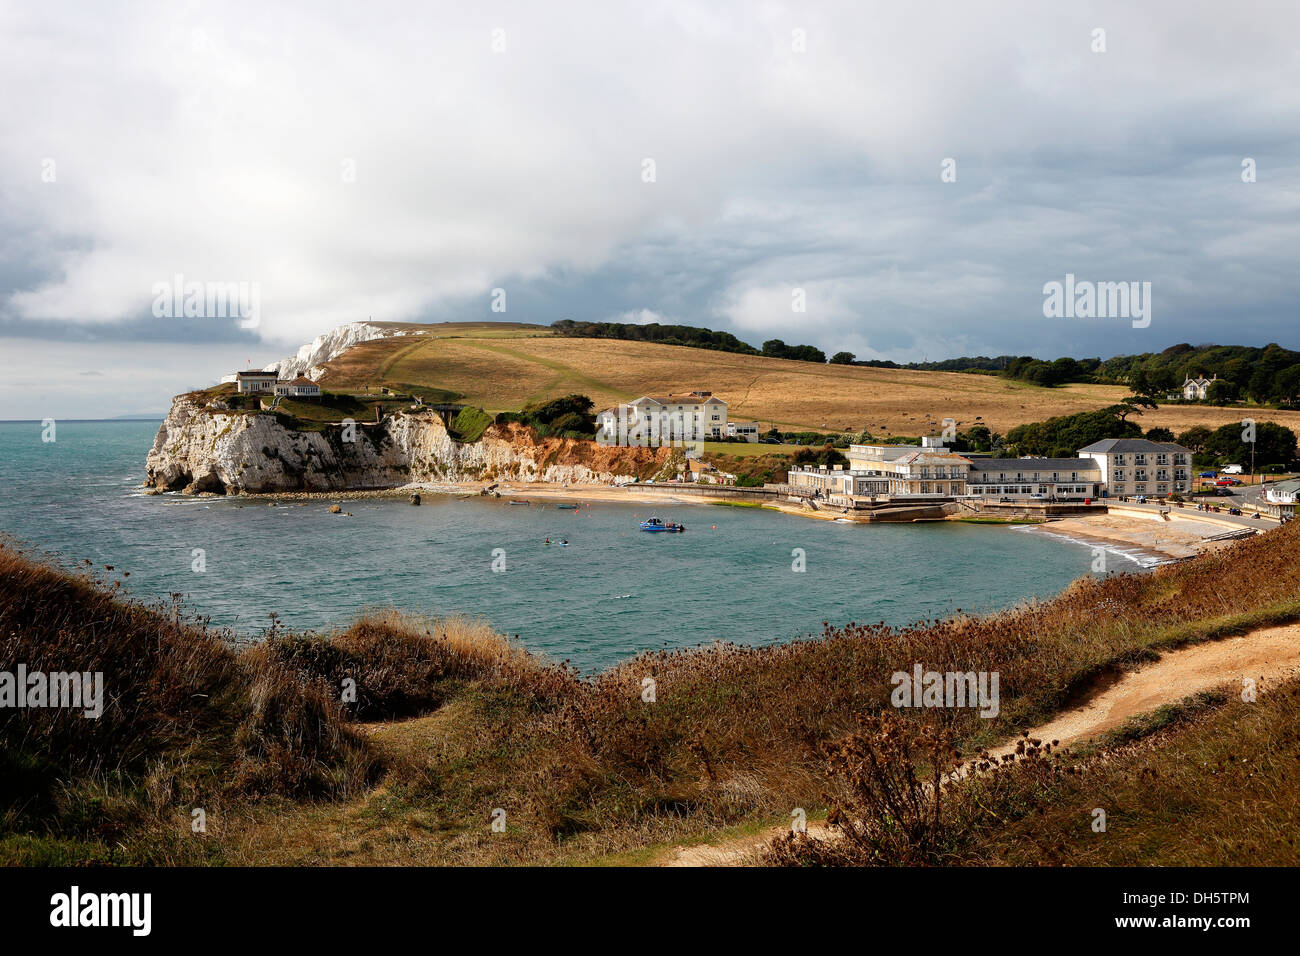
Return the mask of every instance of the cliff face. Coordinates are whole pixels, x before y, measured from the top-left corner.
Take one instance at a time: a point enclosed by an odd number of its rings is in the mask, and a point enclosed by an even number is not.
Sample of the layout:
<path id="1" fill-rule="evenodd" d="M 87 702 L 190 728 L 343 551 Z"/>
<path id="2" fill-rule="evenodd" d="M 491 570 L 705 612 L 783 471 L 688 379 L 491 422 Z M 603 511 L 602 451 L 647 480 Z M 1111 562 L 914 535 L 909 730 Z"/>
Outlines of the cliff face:
<path id="1" fill-rule="evenodd" d="M 398 414 L 380 424 L 356 425 L 351 435 L 340 426 L 327 426 L 323 432 L 290 430 L 268 414 L 246 414 L 209 408 L 190 396 L 179 396 L 159 431 L 146 462 L 147 484 L 156 489 L 237 494 L 289 491 L 319 491 L 395 487 L 412 482 L 539 481 L 605 484 L 655 472 L 668 459 L 669 449 L 609 447 L 566 439 L 538 438 L 531 430 L 516 424 L 489 427 L 480 440 L 472 443 L 455 442 L 436 413 Z"/>
<path id="2" fill-rule="evenodd" d="M 318 336 L 310 343 L 302 346 L 295 355 L 287 357 L 274 365 L 268 366 L 265 371 L 278 371 L 280 380 L 290 380 L 299 375 L 304 375 L 315 380 L 325 371 L 325 364 L 353 346 L 374 339 L 409 334 L 405 331 L 383 328 L 364 322 L 357 322 L 339 326 Z"/>

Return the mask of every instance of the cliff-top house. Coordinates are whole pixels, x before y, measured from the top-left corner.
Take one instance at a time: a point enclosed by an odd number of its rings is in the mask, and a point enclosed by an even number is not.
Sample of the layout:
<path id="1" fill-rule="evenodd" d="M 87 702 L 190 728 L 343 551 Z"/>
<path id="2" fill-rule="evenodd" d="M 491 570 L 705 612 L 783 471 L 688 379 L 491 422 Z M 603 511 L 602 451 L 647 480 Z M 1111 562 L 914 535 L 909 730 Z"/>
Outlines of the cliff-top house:
<path id="1" fill-rule="evenodd" d="M 301 398 L 318 398 L 322 395 L 320 385 L 300 374 L 298 377 L 290 381 L 274 384 L 274 394 L 278 397 Z"/>
<path id="2" fill-rule="evenodd" d="M 626 404 L 603 410 L 595 416 L 601 432 L 612 439 L 616 436 L 638 435 L 652 444 L 670 441 L 697 441 L 720 438 L 727 435 L 727 403 L 706 390 L 660 396 L 644 396 Z"/>
<path id="3" fill-rule="evenodd" d="M 272 392 L 278 380 L 278 373 L 274 371 L 251 370 L 237 372 L 234 377 L 234 381 L 237 386 L 238 392 L 242 394 Z"/>

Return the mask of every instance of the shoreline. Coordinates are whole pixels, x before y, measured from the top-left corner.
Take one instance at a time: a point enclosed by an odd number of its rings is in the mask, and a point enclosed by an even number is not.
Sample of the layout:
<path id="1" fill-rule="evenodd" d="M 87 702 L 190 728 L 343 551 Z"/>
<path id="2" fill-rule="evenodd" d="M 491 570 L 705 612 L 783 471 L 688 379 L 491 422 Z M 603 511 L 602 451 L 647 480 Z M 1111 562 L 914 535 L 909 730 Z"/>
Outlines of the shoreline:
<path id="1" fill-rule="evenodd" d="M 631 489 L 624 486 L 604 484 L 577 485 L 542 482 L 503 482 L 496 485 L 493 494 L 485 495 L 481 493 L 486 486 L 479 482 L 420 482 L 395 487 L 328 491 L 294 491 L 247 493 L 235 495 L 223 495 L 209 492 L 187 495 L 180 492 L 162 492 L 146 489 L 146 493 L 157 495 L 174 495 L 196 499 L 221 499 L 253 501 L 333 501 L 379 499 L 406 499 L 415 494 L 455 498 L 514 499 L 535 499 L 565 501 L 592 501 L 638 503 L 662 502 L 697 505 L 730 501 L 726 498 L 678 492 L 667 486 L 654 490 L 641 486 Z M 751 502 L 758 506 L 764 502 Z"/>
<path id="2" fill-rule="evenodd" d="M 1183 560 L 1224 547 L 1233 542 L 1205 540 L 1223 531 L 1222 525 L 1179 516 L 1166 522 L 1156 517 L 1136 517 L 1131 513 L 1110 512 L 1104 515 L 1085 516 L 1059 519 L 1027 527 L 1030 533 L 1043 533 L 1103 548 L 1132 559 L 1134 554 L 1153 559 L 1152 565 L 1137 561 L 1145 567 Z"/>
<path id="3" fill-rule="evenodd" d="M 759 500 L 683 492 L 666 485 L 652 489 L 640 484 L 634 488 L 623 485 L 508 481 L 496 483 L 490 496 L 482 493 L 489 486 L 481 482 L 417 482 L 395 487 L 330 491 L 295 491 L 224 495 L 209 493 L 182 496 L 196 499 L 223 498 L 253 502 L 337 502 L 372 499 L 408 499 L 413 495 L 435 495 L 446 498 L 572 502 L 707 506 L 712 505 L 753 507 L 803 518 L 831 521 L 846 517 L 840 512 L 814 511 L 781 497 Z M 1101 514 L 1043 520 L 1009 518 L 1005 520 L 975 522 L 1052 535 L 1115 552 L 1146 568 L 1213 551 L 1229 543 L 1204 540 L 1223 531 L 1223 524 L 1179 514 L 1166 522 L 1154 516 L 1114 510 Z M 938 522 L 969 520 L 962 516 L 931 519 Z M 847 520 L 855 524 L 871 524 L 850 515 Z M 147 490 L 152 494 L 182 494 Z"/>

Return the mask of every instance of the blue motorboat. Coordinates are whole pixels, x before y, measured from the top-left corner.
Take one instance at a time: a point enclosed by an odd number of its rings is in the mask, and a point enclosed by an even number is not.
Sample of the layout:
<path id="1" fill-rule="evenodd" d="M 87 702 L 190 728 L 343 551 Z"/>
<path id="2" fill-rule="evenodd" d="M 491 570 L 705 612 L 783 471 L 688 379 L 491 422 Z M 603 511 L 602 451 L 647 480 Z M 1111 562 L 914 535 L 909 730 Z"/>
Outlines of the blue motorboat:
<path id="1" fill-rule="evenodd" d="M 647 532 L 655 532 L 678 533 L 684 532 L 686 529 L 684 525 L 673 522 L 664 523 L 659 517 L 652 516 L 639 524 L 640 530 Z"/>

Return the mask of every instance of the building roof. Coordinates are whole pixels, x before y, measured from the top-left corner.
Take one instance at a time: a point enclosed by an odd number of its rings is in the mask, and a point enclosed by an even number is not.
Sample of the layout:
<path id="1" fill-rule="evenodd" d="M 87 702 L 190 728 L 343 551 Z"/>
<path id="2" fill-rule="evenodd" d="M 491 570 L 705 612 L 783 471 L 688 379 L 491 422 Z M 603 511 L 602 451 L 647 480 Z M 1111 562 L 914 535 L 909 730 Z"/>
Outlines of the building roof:
<path id="1" fill-rule="evenodd" d="M 891 460 L 896 463 L 935 462 L 963 462 L 970 463 L 971 460 L 959 454 L 948 451 L 941 452 L 931 449 L 922 449 L 913 451 Z"/>
<path id="2" fill-rule="evenodd" d="M 1103 453 L 1151 452 L 1164 452 L 1192 454 L 1191 450 L 1172 442 L 1157 442 L 1146 439 L 1106 439 L 1093 443 L 1079 450 L 1080 455 L 1090 452 Z"/>
<path id="3" fill-rule="evenodd" d="M 644 396 L 629 403 L 634 404 L 645 402 L 654 402 L 661 405 L 676 404 L 684 405 L 693 404 L 726 404 L 725 401 L 714 396 L 703 398 L 691 395 L 669 395 L 667 396 Z"/>
<path id="4" fill-rule="evenodd" d="M 260 378 L 264 377 L 277 378 L 279 374 L 275 371 L 248 370 L 246 371 L 239 371 L 235 374 L 237 378 Z"/>
<path id="5" fill-rule="evenodd" d="M 299 376 L 291 381 L 280 383 L 280 385 L 297 387 L 308 386 L 319 387 L 318 383 L 311 380 L 302 375 Z"/>
<path id="6" fill-rule="evenodd" d="M 1077 457 L 1073 458 L 1025 458 L 1003 459 L 971 458 L 972 471 L 996 471 L 1003 472 L 1012 470 L 1021 472 L 1030 471 L 1100 471 L 1100 465 L 1095 459 Z"/>

